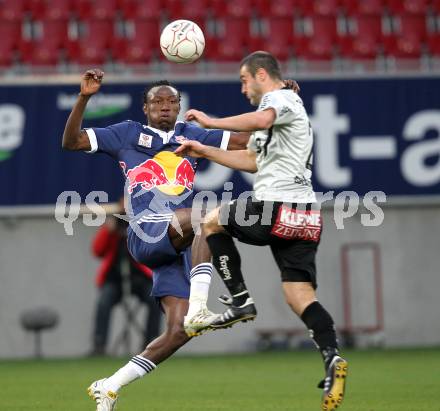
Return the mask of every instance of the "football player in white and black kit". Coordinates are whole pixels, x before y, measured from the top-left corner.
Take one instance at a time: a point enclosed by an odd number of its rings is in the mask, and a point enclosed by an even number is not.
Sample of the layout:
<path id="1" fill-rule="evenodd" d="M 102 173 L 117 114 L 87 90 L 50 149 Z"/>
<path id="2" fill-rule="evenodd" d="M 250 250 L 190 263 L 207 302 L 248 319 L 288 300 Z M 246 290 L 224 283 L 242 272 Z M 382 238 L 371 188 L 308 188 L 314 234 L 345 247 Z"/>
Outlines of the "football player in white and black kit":
<path id="1" fill-rule="evenodd" d="M 285 89 L 278 62 L 270 53 L 259 51 L 244 58 L 240 66 L 240 76 L 242 91 L 254 106 L 258 106 L 257 111 L 220 119 L 212 118 L 197 110 L 189 110 L 186 114 L 186 120 L 196 120 L 202 127 L 252 132 L 247 149 L 229 152 L 206 146 L 196 141 L 186 141 L 176 150 L 177 154 L 206 158 L 230 168 L 256 173 L 254 188 L 254 197 L 246 200 L 235 200 L 214 210 L 207 216 L 203 229 L 213 257 L 213 263 L 223 280 L 232 297 L 224 300 L 231 305 L 226 311 L 215 318 L 207 329 L 227 328 L 237 322 L 254 319 L 257 313 L 244 281 L 241 269 L 240 255 L 233 241 L 233 237 L 244 243 L 261 246 L 269 245 L 280 270 L 285 299 L 294 312 L 302 319 L 322 354 L 327 374 L 319 386 L 324 389 L 321 408 L 327 411 L 336 409 L 343 400 L 348 364 L 340 355 L 332 317 L 317 300 L 315 291 L 317 286 L 315 260 L 320 239 L 322 224 L 320 210 L 311 182 L 311 171 L 313 135 L 309 120 L 301 99 L 297 94 Z"/>

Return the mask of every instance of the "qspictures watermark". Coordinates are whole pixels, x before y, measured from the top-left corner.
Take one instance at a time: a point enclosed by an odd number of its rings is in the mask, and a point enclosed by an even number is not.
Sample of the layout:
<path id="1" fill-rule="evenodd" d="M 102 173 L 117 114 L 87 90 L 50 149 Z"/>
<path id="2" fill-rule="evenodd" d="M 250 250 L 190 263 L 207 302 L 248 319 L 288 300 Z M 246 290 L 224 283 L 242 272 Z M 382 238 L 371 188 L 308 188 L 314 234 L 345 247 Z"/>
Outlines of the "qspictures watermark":
<path id="1" fill-rule="evenodd" d="M 333 213 L 332 217 L 337 229 L 342 230 L 345 226 L 345 222 L 358 214 L 360 210 L 360 224 L 365 227 L 378 227 L 383 223 L 385 216 L 384 212 L 380 204 L 386 203 L 387 199 L 386 194 L 381 191 L 371 191 L 360 197 L 355 191 L 344 191 L 335 195 L 333 190 L 325 193 L 316 193 L 319 202 L 313 204 L 314 210 L 320 210 L 325 203 L 331 203 Z M 108 193 L 101 191 L 91 191 L 83 200 L 77 191 L 64 191 L 58 196 L 54 213 L 56 221 L 63 225 L 66 234 L 70 236 L 74 235 L 73 225 L 77 220 L 82 219 L 83 224 L 90 227 L 98 227 L 104 224 L 108 213 L 103 205 L 108 202 Z M 142 221 L 151 220 L 150 216 L 165 215 L 173 215 L 173 209 L 184 207 L 178 207 L 191 193 L 175 196 L 171 199 L 159 191 L 156 192 L 147 207 L 135 213 L 132 204 L 132 198 L 128 197 L 126 204 L 126 214 L 112 213 L 114 217 L 126 220 L 136 235 L 144 241 L 150 243 L 154 243 L 161 240 L 166 233 L 168 225 L 164 224 L 164 232 L 157 233 L 153 236 L 148 235 L 139 227 Z M 191 214 L 191 223 L 195 233 L 199 230 L 200 224 L 205 214 L 219 206 L 231 203 L 233 183 L 228 181 L 224 186 L 224 190 L 219 196 L 213 191 L 201 191 L 195 194 L 192 201 Z M 270 206 L 265 206 L 261 215 L 249 215 L 243 207 L 237 207 L 235 215 L 236 223 L 242 226 L 252 226 L 260 217 L 262 225 L 271 224 L 272 210 Z M 237 201 L 245 204 L 247 199 L 252 198 L 254 193 L 250 190 L 242 193 L 237 197 Z M 177 219 L 170 218 L 170 222 L 178 232 L 182 232 Z M 144 193 L 140 190 L 133 198 L 139 197 Z"/>

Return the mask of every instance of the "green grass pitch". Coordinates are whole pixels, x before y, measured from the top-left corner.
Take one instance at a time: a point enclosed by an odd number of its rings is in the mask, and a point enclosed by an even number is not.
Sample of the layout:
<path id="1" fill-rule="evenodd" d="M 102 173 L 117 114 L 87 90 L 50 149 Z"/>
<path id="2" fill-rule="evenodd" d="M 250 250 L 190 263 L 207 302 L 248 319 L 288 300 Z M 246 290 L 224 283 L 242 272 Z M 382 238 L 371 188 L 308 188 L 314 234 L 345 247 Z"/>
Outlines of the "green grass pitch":
<path id="1" fill-rule="evenodd" d="M 320 390 L 314 387 L 323 375 L 321 362 L 316 352 L 294 352 L 266 353 L 237 356 L 193 357 L 176 357 L 160 365 L 154 373 L 122 390 L 117 411 L 241 411 L 318 411 L 320 407 Z M 440 349 L 414 350 L 366 351 L 349 351 L 344 353 L 349 362 L 347 396 L 341 409 L 348 411 L 440 411 Z M 86 396 L 86 388 L 93 380 L 110 374 L 125 363 L 126 359 L 82 359 L 78 360 L 10 361 L 0 361 L 0 409 L 6 411 L 18 411 L 33 410 L 80 411 L 94 410 L 94 403 Z"/>

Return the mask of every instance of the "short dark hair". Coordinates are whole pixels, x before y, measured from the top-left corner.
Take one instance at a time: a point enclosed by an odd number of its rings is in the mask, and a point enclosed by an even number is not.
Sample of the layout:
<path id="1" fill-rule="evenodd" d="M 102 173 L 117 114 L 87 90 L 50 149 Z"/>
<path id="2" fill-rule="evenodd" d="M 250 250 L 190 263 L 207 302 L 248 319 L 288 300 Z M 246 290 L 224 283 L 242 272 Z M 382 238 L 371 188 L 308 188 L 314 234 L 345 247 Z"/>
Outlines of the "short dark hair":
<path id="1" fill-rule="evenodd" d="M 160 80 L 153 83 L 146 87 L 143 93 L 143 102 L 145 105 L 148 101 L 148 95 L 153 88 L 163 86 L 168 86 L 173 88 L 177 90 L 179 99 L 179 101 L 181 97 L 180 92 L 172 83 L 165 79 L 164 80 Z"/>
<path id="2" fill-rule="evenodd" d="M 281 80 L 282 78 L 281 70 L 278 62 L 276 58 L 271 54 L 265 51 L 257 51 L 250 54 L 243 59 L 240 64 L 240 68 L 246 66 L 250 74 L 254 77 L 258 69 L 262 68 L 266 70 L 270 77 L 274 80 Z"/>

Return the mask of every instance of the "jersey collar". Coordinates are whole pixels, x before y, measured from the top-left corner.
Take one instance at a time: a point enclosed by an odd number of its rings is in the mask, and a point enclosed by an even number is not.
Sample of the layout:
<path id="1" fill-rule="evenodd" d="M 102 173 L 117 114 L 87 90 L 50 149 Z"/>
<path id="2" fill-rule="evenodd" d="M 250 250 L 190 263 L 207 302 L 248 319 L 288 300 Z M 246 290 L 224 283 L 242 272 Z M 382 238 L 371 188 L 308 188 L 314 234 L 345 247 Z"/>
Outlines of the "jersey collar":
<path id="1" fill-rule="evenodd" d="M 148 128 L 149 129 L 160 136 L 163 140 L 163 144 L 167 144 L 175 133 L 176 129 L 180 124 L 184 124 L 184 122 L 182 121 L 177 121 L 173 130 L 171 130 L 168 132 L 163 131 L 147 125 L 144 125 L 144 128 Z"/>

